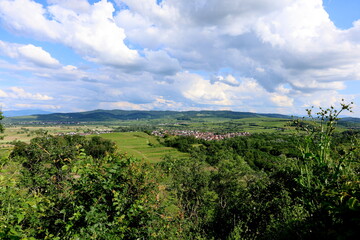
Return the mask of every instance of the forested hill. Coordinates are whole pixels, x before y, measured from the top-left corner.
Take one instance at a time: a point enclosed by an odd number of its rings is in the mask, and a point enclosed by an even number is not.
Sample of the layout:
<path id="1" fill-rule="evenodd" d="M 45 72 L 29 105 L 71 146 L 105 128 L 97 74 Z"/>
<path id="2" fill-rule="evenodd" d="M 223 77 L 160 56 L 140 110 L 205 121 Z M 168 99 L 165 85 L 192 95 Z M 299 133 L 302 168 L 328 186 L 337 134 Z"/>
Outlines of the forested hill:
<path id="1" fill-rule="evenodd" d="M 188 120 L 206 118 L 240 119 L 245 118 L 268 117 L 287 119 L 292 117 L 286 115 L 276 114 L 263 114 L 247 112 L 219 111 L 182 111 L 184 112 L 176 111 L 146 111 L 124 110 L 96 110 L 92 111 L 71 113 L 62 113 L 42 114 L 38 114 L 29 116 L 15 117 L 10 119 L 25 121 L 23 120 L 40 121 L 70 121 L 74 122 L 95 121 L 103 121 L 126 120 L 134 120 L 157 119 L 165 119 Z"/>

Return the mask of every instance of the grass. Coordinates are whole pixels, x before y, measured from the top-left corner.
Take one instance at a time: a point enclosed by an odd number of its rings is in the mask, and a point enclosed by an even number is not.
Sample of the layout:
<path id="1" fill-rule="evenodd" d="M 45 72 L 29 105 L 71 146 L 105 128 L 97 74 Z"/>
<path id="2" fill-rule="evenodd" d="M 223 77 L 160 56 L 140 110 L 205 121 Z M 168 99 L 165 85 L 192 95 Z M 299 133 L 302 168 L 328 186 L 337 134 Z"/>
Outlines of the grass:
<path id="1" fill-rule="evenodd" d="M 9 156 L 10 152 L 10 148 L 7 148 L 3 147 L 5 148 L 0 148 L 0 159 L 3 158 L 7 158 Z"/>
<path id="2" fill-rule="evenodd" d="M 3 134 L 0 134 L 5 137 L 0 141 L 0 146 L 9 145 L 13 141 L 17 141 L 30 142 L 31 139 L 39 135 L 40 131 L 46 131 L 47 133 L 52 135 L 60 133 L 67 133 L 71 132 L 82 133 L 90 130 L 105 129 L 110 129 L 103 126 L 82 126 L 72 125 L 70 126 L 25 126 L 27 127 L 21 126 L 6 126 Z"/>
<path id="3" fill-rule="evenodd" d="M 287 119 L 283 119 L 266 117 L 248 118 L 229 120 L 230 119 L 210 118 L 205 118 L 198 121 L 185 121 L 181 124 L 177 123 L 177 124 L 169 122 L 161 126 L 161 128 L 166 129 L 174 129 L 193 130 L 207 132 L 215 132 L 219 133 L 236 132 L 264 133 L 283 132 L 293 132 L 293 129 L 286 127 L 287 123 L 291 120 Z"/>
<path id="4" fill-rule="evenodd" d="M 154 136 L 150 136 L 143 132 L 123 132 L 121 133 L 114 133 L 100 134 L 99 136 L 113 141 L 117 144 L 118 148 L 121 153 L 126 153 L 136 158 L 139 158 L 149 162 L 154 163 L 160 162 L 165 155 L 170 155 L 174 157 L 188 157 L 188 154 L 179 152 L 175 149 L 170 147 L 166 147 L 162 146 Z"/>
<path id="5" fill-rule="evenodd" d="M 18 126 L 6 126 L 4 133 L 0 134 L 4 138 L 0 139 L 0 157 L 7 157 L 11 151 L 13 147 L 12 142 L 15 141 L 21 141 L 27 143 L 29 143 L 32 138 L 39 136 L 39 133 L 43 132 L 47 132 L 48 134 L 55 135 L 59 133 L 64 133 L 71 132 L 82 133 L 89 130 L 109 129 L 103 126 L 76 126 L 78 125 L 70 126 L 22 126 L 16 125 Z"/>

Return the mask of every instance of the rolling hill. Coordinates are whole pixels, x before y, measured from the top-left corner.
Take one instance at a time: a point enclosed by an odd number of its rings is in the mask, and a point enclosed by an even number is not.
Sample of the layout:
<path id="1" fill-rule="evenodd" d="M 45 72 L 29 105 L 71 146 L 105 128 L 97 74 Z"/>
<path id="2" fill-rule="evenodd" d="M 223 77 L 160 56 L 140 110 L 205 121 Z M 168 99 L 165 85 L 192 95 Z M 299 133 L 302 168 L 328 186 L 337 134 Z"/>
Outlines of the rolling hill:
<path id="1" fill-rule="evenodd" d="M 105 110 L 100 109 L 91 111 L 68 113 L 32 114 L 34 115 L 22 116 L 8 117 L 4 118 L 7 123 L 27 123 L 35 122 L 40 123 L 80 123 L 78 122 L 87 123 L 98 123 L 122 121 L 129 121 L 140 120 L 144 121 L 149 120 L 157 120 L 186 121 L 205 121 L 209 122 L 217 120 L 224 120 L 222 121 L 251 118 L 261 118 L 288 119 L 292 119 L 292 117 L 288 115 L 277 114 L 244 112 L 224 111 L 210 111 L 206 110 L 202 111 L 152 111 L 130 110 Z M 339 120 L 339 125 L 348 128 L 360 128 L 360 118 L 346 117 Z"/>
<path id="2" fill-rule="evenodd" d="M 290 116 L 278 114 L 263 114 L 248 112 L 219 111 L 145 111 L 123 110 L 103 110 L 99 109 L 91 111 L 70 113 L 35 114 L 28 116 L 11 117 L 10 120 L 15 121 L 31 121 L 50 122 L 48 121 L 57 122 L 100 122 L 122 120 L 139 120 L 162 119 L 172 119 L 183 120 L 200 119 L 211 118 L 234 119 L 252 118 L 261 117 L 270 117 L 275 118 L 290 119 Z"/>

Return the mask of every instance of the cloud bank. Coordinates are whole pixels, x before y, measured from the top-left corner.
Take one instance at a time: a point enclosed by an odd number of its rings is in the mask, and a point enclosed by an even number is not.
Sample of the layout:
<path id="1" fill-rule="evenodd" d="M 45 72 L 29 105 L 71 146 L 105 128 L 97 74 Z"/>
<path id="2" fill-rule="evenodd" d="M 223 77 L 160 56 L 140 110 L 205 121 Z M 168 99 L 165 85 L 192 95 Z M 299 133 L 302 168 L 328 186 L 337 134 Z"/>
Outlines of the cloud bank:
<path id="1" fill-rule="evenodd" d="M 0 39 L 0 69 L 3 74 L 0 78 L 0 88 L 15 87 L 38 93 L 42 96 L 54 96 L 43 106 L 56 105 L 61 111 L 73 111 L 103 108 L 180 110 L 197 109 L 229 109 L 240 111 L 275 112 L 293 114 L 302 114 L 304 108 L 313 105 L 330 106 L 343 98 L 356 102 L 360 101 L 359 91 L 355 89 L 360 86 L 360 20 L 354 22 L 351 28 L 343 30 L 336 27 L 325 10 L 321 0 L 226 0 L 222 1 L 208 0 L 187 1 L 183 0 L 134 0 L 98 1 L 92 4 L 85 0 L 54 0 L 42 1 L 20 0 L 1 0 L 0 5 L 0 17 L 3 30 L 14 37 L 14 41 Z M 11 107 L 11 97 L 3 94 L 2 101 L 7 108 L 26 105 L 18 99 Z M 57 46 L 67 52 L 62 55 L 58 53 Z M 360 109 L 354 111 L 360 116 Z"/>

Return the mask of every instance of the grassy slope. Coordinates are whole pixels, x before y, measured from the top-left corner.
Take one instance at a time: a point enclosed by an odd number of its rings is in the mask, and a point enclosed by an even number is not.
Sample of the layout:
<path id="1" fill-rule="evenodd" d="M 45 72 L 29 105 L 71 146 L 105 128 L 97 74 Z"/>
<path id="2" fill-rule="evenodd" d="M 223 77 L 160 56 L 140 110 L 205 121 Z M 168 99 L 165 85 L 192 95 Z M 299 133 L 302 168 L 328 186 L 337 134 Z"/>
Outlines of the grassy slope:
<path id="1" fill-rule="evenodd" d="M 127 153 L 132 156 L 152 162 L 159 162 L 165 155 L 169 154 L 175 157 L 187 157 L 188 155 L 180 152 L 173 148 L 161 146 L 155 137 L 142 132 L 126 132 L 122 133 L 117 133 L 101 134 L 101 137 L 115 141 L 121 153 Z M 0 157 L 8 155 L 12 147 L 9 143 L 12 141 L 17 140 L 26 142 L 30 142 L 30 140 L 37 135 L 33 133 L 35 130 L 42 129 L 48 131 L 49 134 L 55 134 L 59 132 L 82 131 L 87 128 L 75 127 L 70 126 L 71 127 L 10 127 L 5 129 L 4 139 L 0 141 Z M 28 129 L 25 132 L 24 129 Z"/>
<path id="2" fill-rule="evenodd" d="M 116 133 L 100 134 L 101 137 L 114 141 L 117 145 L 120 152 L 129 154 L 137 158 L 143 159 L 150 162 L 155 163 L 161 161 L 165 155 L 169 154 L 175 157 L 187 157 L 188 155 L 180 152 L 173 148 L 161 146 L 154 136 L 150 136 L 145 133 L 141 132 L 125 132 L 123 133 Z"/>

